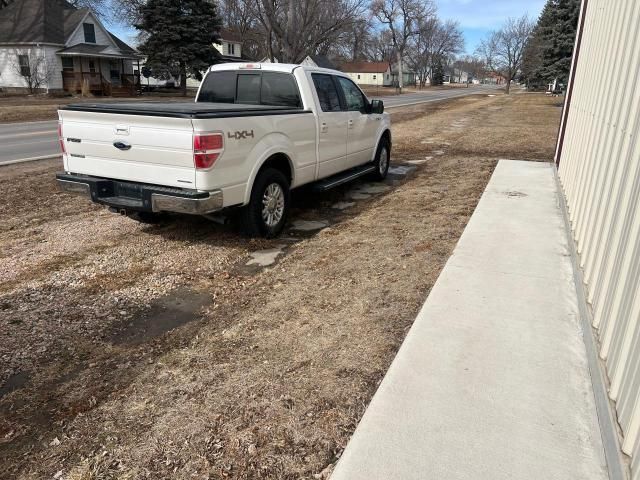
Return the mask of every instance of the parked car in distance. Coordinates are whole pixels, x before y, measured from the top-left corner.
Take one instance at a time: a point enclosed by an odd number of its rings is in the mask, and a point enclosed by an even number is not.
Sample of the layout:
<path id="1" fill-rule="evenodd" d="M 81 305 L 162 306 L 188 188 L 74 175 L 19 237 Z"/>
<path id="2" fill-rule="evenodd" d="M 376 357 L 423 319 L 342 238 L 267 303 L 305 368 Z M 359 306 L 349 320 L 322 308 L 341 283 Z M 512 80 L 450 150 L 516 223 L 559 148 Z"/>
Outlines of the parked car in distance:
<path id="1" fill-rule="evenodd" d="M 58 185 L 65 191 L 87 195 L 92 201 L 109 206 L 112 210 L 147 223 L 163 212 L 207 215 L 224 210 L 236 210 L 243 230 L 251 236 L 276 237 L 284 228 L 290 207 L 290 190 L 309 183 L 323 191 L 366 174 L 382 181 L 388 173 L 392 143 L 389 118 L 381 100 L 370 101 L 355 83 L 342 72 L 314 67 L 283 64 L 232 64 L 213 65 L 207 72 L 193 103 L 104 103 L 70 105 L 59 109 L 59 136 L 65 172 L 57 174 Z"/>

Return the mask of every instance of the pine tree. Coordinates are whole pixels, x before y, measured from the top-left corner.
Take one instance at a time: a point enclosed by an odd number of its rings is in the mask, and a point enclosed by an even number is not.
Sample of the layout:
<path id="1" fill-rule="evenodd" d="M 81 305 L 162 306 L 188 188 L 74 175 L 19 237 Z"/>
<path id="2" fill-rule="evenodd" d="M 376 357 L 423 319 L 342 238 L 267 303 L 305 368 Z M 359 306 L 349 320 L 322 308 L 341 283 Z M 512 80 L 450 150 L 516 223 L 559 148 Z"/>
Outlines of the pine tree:
<path id="1" fill-rule="evenodd" d="M 530 89 L 537 89 L 546 85 L 547 81 L 543 78 L 542 71 L 544 66 L 543 53 L 546 49 L 546 45 L 551 37 L 553 27 L 555 11 L 555 2 L 558 0 L 548 0 L 544 7 L 536 25 L 524 51 L 523 58 L 522 74 Z"/>
<path id="2" fill-rule="evenodd" d="M 212 44 L 219 43 L 219 29 L 221 25 L 214 2 L 210 0 L 149 0 L 140 10 L 141 21 L 135 27 L 147 35 L 139 50 L 147 56 L 146 66 L 152 69 L 155 73 L 180 74 L 182 94 L 186 96 L 186 86 L 187 74 L 200 80 L 202 76 L 201 72 L 205 70 L 219 58 L 219 53 Z"/>
<path id="3" fill-rule="evenodd" d="M 551 34 L 552 40 L 545 50 L 543 50 L 543 76 L 550 82 L 556 78 L 562 83 L 566 84 L 568 80 L 576 34 L 580 8 L 580 4 L 579 0 L 556 0 L 555 21 L 553 25 Z"/>
<path id="4" fill-rule="evenodd" d="M 557 79 L 561 83 L 567 83 L 570 70 L 580 8 L 580 0 L 548 0 L 543 10 L 527 46 L 523 68 L 523 75 L 526 79 L 530 87 L 541 86 L 552 82 Z"/>
<path id="5" fill-rule="evenodd" d="M 432 67 L 432 72 L 431 85 L 443 85 L 444 81 L 444 70 L 442 62 L 439 57 L 434 63 Z"/>

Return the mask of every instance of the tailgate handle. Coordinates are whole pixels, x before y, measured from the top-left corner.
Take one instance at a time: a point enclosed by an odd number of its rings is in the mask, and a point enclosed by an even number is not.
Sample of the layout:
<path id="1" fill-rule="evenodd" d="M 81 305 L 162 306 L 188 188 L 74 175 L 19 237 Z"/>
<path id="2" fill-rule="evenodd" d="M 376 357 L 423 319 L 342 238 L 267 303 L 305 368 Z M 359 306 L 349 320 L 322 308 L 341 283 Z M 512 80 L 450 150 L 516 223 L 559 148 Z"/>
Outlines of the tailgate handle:
<path id="1" fill-rule="evenodd" d="M 120 150 L 126 150 L 124 151 L 131 149 L 131 144 L 128 144 L 130 143 L 123 141 L 119 140 L 113 142 L 113 146 L 119 149 Z"/>

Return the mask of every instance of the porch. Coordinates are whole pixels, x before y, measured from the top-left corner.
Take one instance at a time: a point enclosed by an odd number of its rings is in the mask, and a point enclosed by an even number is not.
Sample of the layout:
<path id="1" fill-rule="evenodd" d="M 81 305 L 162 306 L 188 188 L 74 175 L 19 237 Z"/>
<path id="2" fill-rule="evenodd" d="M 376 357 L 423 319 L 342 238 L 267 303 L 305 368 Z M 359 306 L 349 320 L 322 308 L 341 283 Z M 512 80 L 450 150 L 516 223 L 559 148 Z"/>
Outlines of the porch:
<path id="1" fill-rule="evenodd" d="M 74 93 L 90 93 L 94 95 L 107 96 L 135 96 L 140 90 L 140 75 L 119 73 L 115 79 L 111 75 L 108 81 L 101 72 L 84 72 L 66 71 L 62 70 L 63 88 L 65 92 Z"/>
<path id="2" fill-rule="evenodd" d="M 66 49 L 63 55 L 60 51 L 62 86 L 64 91 L 75 94 L 88 94 L 102 96 L 134 96 L 140 92 L 140 79 L 139 68 L 134 69 L 133 63 L 139 60 L 134 57 L 125 57 L 102 54 L 98 55 L 86 55 L 85 51 L 83 56 L 77 52 L 69 51 L 73 49 Z M 82 46 L 86 49 L 89 46 Z"/>

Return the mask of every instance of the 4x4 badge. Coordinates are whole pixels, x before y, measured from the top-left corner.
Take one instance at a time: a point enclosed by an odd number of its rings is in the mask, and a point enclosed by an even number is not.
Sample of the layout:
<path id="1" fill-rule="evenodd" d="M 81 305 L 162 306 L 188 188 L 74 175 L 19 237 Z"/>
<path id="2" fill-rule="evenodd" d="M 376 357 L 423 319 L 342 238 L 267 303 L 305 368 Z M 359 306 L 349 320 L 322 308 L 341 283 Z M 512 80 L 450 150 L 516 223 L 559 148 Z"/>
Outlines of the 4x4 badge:
<path id="1" fill-rule="evenodd" d="M 253 130 L 249 131 L 244 130 L 246 131 L 237 131 L 233 133 L 227 131 L 227 135 L 229 139 L 234 139 L 238 140 L 245 139 L 248 137 L 254 138 L 254 134 Z"/>

